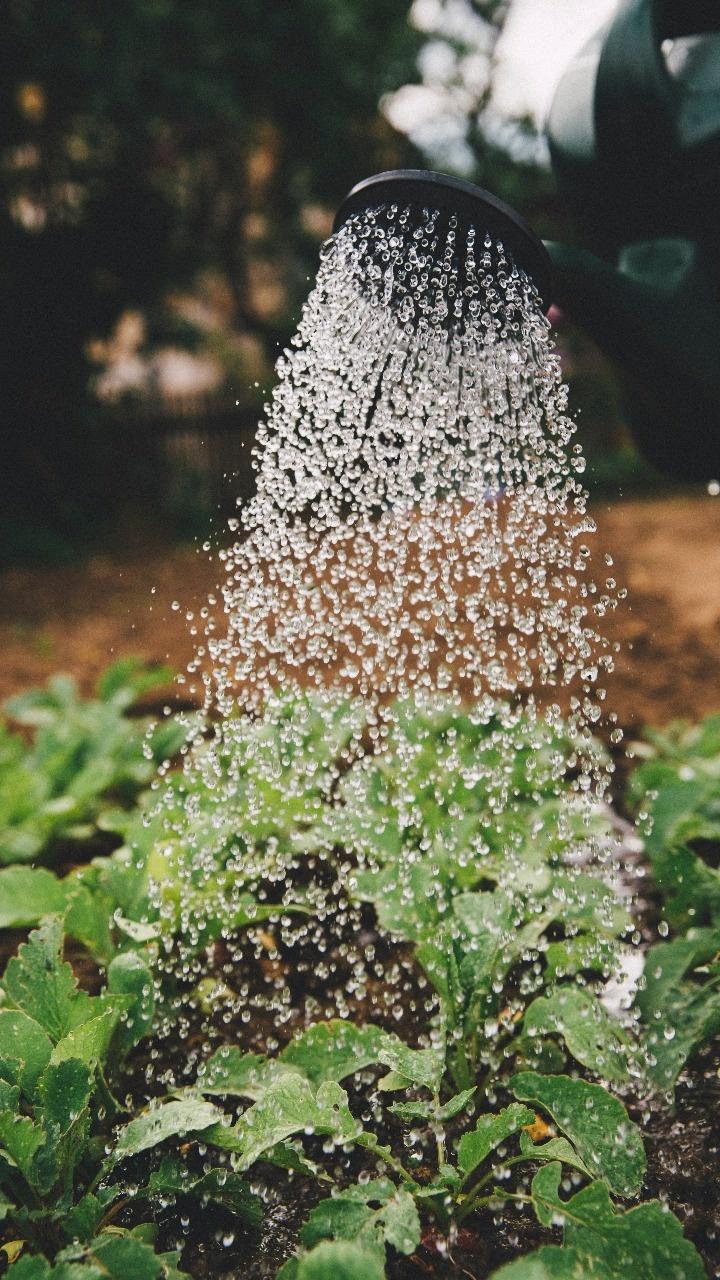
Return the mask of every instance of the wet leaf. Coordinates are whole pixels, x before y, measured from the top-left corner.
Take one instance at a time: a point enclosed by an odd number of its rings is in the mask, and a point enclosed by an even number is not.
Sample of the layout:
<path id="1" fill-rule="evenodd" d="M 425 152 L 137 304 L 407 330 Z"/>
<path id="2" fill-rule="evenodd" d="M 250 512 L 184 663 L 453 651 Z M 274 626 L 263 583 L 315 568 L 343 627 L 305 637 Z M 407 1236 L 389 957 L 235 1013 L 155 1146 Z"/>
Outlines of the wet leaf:
<path id="1" fill-rule="evenodd" d="M 384 1045 L 391 1043 L 393 1038 L 381 1029 L 371 1025 L 360 1027 L 341 1019 L 317 1023 L 290 1042 L 279 1056 L 283 1065 L 297 1068 L 315 1085 L 330 1080 L 338 1082 L 357 1071 L 384 1060 L 380 1055 Z"/>
<path id="2" fill-rule="evenodd" d="M 605 1182 L 593 1182 L 566 1201 L 559 1196 L 561 1165 L 555 1162 L 539 1170 L 532 1181 L 531 1194 L 538 1219 L 543 1226 L 562 1225 L 564 1229 L 564 1242 L 582 1263 L 582 1274 L 621 1280 L 631 1276 L 640 1280 L 656 1280 L 662 1276 L 678 1276 L 685 1280 L 704 1280 L 705 1270 L 701 1259 L 692 1243 L 685 1239 L 678 1219 L 659 1201 L 652 1201 L 620 1213 L 615 1210 Z M 513 1272 L 506 1269 L 500 1275 L 513 1277 Z M 556 1261 L 554 1254 L 549 1264 Z M 569 1274 L 561 1270 L 557 1274 Z"/>
<path id="3" fill-rule="evenodd" d="M 112 1164 L 129 1156 L 138 1154 L 155 1146 L 169 1138 L 204 1132 L 212 1126 L 221 1123 L 223 1113 L 211 1103 L 192 1097 L 180 1100 L 151 1105 L 148 1110 L 132 1120 L 120 1130 L 110 1160 Z"/>
<path id="4" fill-rule="evenodd" d="M 513 1077 L 509 1085 L 516 1097 L 548 1112 L 558 1126 L 569 1139 L 593 1176 L 604 1178 L 615 1193 L 627 1196 L 635 1194 L 640 1190 L 645 1170 L 645 1155 L 639 1129 L 629 1118 L 623 1104 L 600 1086 L 562 1075 L 543 1076 L 530 1072 L 523 1072 Z"/>
<path id="5" fill-rule="evenodd" d="M 115 1031 L 114 1045 L 122 1057 L 151 1030 L 154 1011 L 154 987 L 152 973 L 138 952 L 130 951 L 116 956 L 109 965 L 107 972 L 107 989 L 111 995 L 131 998 L 123 1011 Z"/>
<path id="6" fill-rule="evenodd" d="M 32 1097 L 38 1079 L 48 1062 L 53 1049 L 52 1042 L 39 1023 L 20 1010 L 0 1009 L 0 1076 L 10 1083 L 19 1085 L 26 1098 Z"/>
<path id="7" fill-rule="evenodd" d="M 647 1029 L 646 1040 L 652 1060 L 648 1068 L 649 1077 L 659 1088 L 672 1088 L 680 1072 L 693 1051 L 708 1041 L 720 1031 L 720 992 L 718 985 L 720 970 L 715 958 L 720 949 L 720 929 L 696 929 L 670 942 L 657 944 L 648 953 L 644 972 L 645 986 L 636 999 Z"/>
<path id="8" fill-rule="evenodd" d="M 625 1083 L 628 1078 L 628 1062 L 631 1052 L 631 1045 L 628 1037 L 593 995 L 584 988 L 575 985 L 557 988 L 535 999 L 524 1012 L 523 1029 L 527 1036 L 560 1035 L 572 1056 L 596 1075 L 615 1083 Z"/>
<path id="9" fill-rule="evenodd" d="M 479 1116 L 474 1130 L 463 1135 L 458 1146 L 458 1165 L 466 1175 L 473 1172 L 487 1157 L 496 1148 L 525 1125 L 532 1124 L 536 1114 L 527 1107 L 517 1103 L 513 1103 L 497 1113 Z"/>
<path id="10" fill-rule="evenodd" d="M 236 1125 L 222 1135 L 223 1145 L 237 1153 L 241 1168 L 248 1168 L 264 1153 L 281 1141 L 298 1133 L 309 1132 L 333 1136 L 339 1141 L 351 1140 L 359 1134 L 361 1128 L 350 1112 L 345 1091 L 336 1082 L 325 1082 L 315 1091 L 309 1081 L 299 1075 L 280 1076 L 269 1086 L 260 1100 L 243 1113 Z"/>
<path id="11" fill-rule="evenodd" d="M 32 933 L 28 940 L 8 963 L 3 981 L 4 988 L 8 1001 L 34 1019 L 54 1040 L 58 1040 L 93 1014 L 92 1000 L 86 993 L 79 991 L 71 967 L 61 959 L 62 930 L 60 922 L 53 919 Z"/>

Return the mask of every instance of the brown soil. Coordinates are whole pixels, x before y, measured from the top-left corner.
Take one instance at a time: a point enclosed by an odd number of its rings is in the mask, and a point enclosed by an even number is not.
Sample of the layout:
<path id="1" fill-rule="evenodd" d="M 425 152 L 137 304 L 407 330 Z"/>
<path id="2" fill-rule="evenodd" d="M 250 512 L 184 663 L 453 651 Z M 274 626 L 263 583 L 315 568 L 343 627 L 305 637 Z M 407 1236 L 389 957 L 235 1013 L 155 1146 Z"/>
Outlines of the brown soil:
<path id="1" fill-rule="evenodd" d="M 607 632 L 623 646 L 616 670 L 608 683 L 608 706 L 616 710 L 624 727 L 634 732 L 647 722 L 664 723 L 677 716 L 697 718 L 720 707 L 720 499 L 682 495 L 593 504 L 599 528 L 594 555 L 609 552 L 614 558 L 618 582 L 628 586 L 628 600 L 607 623 Z M 206 551 L 160 545 L 131 547 L 125 555 L 98 556 L 81 565 L 51 570 L 12 570 L 0 575 L 0 649 L 4 657 L 0 674 L 0 698 L 45 679 L 56 670 L 71 671 L 88 690 L 97 674 L 117 656 L 133 653 L 154 660 L 166 660 L 174 670 L 183 670 L 193 651 L 192 625 L 185 617 L 187 610 L 196 613 L 218 580 L 218 565 Z M 173 600 L 181 602 L 181 611 L 170 608 Z"/>

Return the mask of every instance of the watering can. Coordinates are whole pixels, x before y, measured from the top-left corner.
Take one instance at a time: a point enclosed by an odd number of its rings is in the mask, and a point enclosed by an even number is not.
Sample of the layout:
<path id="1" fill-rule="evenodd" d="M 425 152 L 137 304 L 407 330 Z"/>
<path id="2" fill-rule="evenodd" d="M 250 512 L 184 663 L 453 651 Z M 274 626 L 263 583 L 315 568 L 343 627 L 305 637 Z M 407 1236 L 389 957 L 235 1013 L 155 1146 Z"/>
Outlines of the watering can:
<path id="1" fill-rule="evenodd" d="M 719 0 L 623 0 L 613 20 L 590 41 L 569 66 L 557 89 L 548 120 L 548 137 L 557 186 L 585 239 L 597 252 L 554 243 L 546 245 L 554 267 L 553 298 L 597 343 L 621 372 L 630 424 L 641 452 L 662 471 L 682 479 L 720 478 L 720 36 Z"/>

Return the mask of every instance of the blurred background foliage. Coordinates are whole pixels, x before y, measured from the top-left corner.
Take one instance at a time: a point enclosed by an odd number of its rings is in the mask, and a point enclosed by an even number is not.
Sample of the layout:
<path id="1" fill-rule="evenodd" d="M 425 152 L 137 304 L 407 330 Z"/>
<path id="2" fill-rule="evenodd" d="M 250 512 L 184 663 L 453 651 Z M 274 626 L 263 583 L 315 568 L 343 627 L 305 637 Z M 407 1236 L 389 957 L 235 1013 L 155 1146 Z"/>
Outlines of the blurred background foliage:
<path id="1" fill-rule="evenodd" d="M 0 312 L 2 316 L 0 424 L 0 528 L 5 562 L 69 556 L 121 525 L 128 507 L 162 508 L 157 474 L 168 455 L 137 446 L 142 433 L 167 437 L 170 425 L 192 405 L 198 470 L 202 471 L 202 427 L 222 416 L 226 436 L 233 431 L 232 409 L 256 418 L 279 346 L 287 343 L 339 199 L 358 178 L 383 168 L 427 164 L 477 180 L 522 210 L 543 234 L 572 234 L 557 204 L 537 127 L 492 111 L 494 53 L 510 6 L 502 0 L 212 0 L 193 5 L 174 0 L 4 0 L 0 49 Z M 610 373 L 577 334 L 563 340 L 585 412 L 585 431 L 610 452 L 626 445 Z"/>

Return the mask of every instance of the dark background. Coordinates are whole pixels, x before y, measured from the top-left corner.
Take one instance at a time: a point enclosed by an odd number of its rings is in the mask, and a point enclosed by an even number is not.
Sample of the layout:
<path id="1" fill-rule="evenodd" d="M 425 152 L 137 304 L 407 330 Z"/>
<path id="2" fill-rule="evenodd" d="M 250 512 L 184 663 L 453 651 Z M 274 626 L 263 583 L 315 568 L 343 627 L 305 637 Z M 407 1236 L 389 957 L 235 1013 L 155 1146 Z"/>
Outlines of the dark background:
<path id="1" fill-rule="evenodd" d="M 411 24 L 408 0 L 121 0 L 6 0 L 2 15 L 0 133 L 0 438 L 0 564 L 60 563 L 138 531 L 143 523 L 172 537 L 202 531 L 213 512 L 226 511 L 249 488 L 248 449 L 279 347 L 288 341 L 338 202 L 357 179 L 382 168 L 429 163 L 386 119 L 383 96 L 419 78 L 418 61 L 428 37 Z M 481 17 L 487 24 L 488 76 L 465 107 L 464 132 L 474 178 L 521 209 L 542 234 L 573 236 L 546 169 L 490 142 L 481 120 L 492 86 L 492 50 L 507 8 L 496 0 L 467 0 L 468 22 Z M 612 374 L 579 334 L 566 330 L 561 337 L 586 446 L 597 461 L 597 476 L 637 469 L 621 421 Z M 437 167 L 453 170 L 453 153 L 430 158 Z M 458 59 L 464 55 L 462 29 L 451 38 Z"/>

